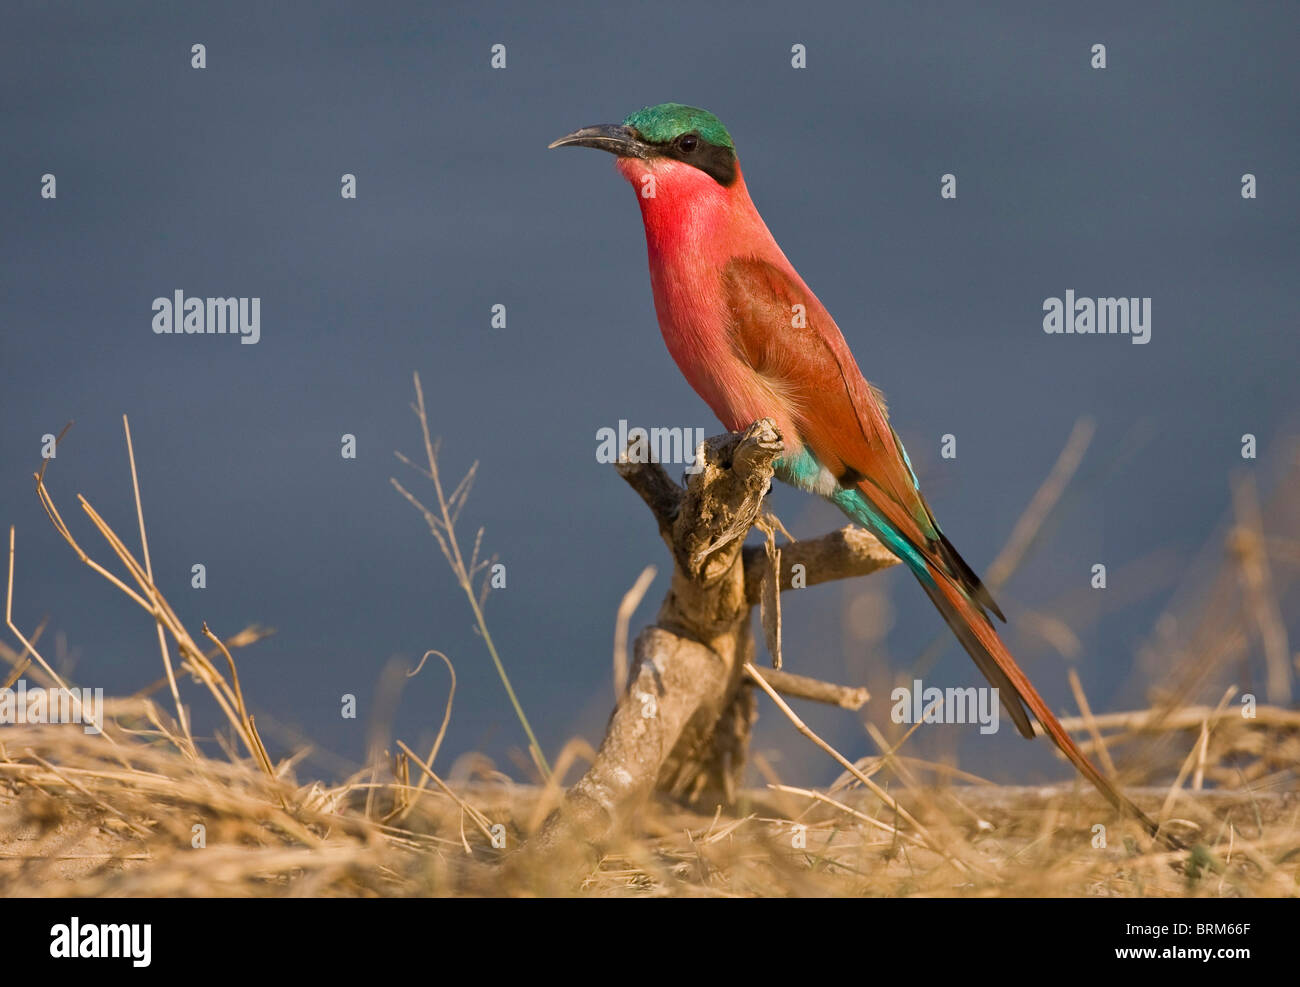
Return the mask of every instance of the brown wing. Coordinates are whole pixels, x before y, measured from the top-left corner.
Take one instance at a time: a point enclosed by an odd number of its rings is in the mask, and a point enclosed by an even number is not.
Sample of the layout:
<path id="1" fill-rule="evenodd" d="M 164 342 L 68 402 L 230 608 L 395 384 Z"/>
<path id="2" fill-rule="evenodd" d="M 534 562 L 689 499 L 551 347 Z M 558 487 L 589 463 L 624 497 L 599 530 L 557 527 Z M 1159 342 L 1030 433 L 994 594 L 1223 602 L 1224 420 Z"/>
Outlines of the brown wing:
<path id="1" fill-rule="evenodd" d="M 754 258 L 735 258 L 726 267 L 723 274 L 730 313 L 733 344 L 746 363 L 789 397 L 802 440 L 844 488 L 856 487 L 878 513 L 930 563 L 953 578 L 982 605 L 1002 616 L 986 589 L 940 530 L 920 490 L 903 447 L 888 420 L 883 395 L 865 380 L 836 324 L 812 292 L 795 276 L 769 262 Z"/>

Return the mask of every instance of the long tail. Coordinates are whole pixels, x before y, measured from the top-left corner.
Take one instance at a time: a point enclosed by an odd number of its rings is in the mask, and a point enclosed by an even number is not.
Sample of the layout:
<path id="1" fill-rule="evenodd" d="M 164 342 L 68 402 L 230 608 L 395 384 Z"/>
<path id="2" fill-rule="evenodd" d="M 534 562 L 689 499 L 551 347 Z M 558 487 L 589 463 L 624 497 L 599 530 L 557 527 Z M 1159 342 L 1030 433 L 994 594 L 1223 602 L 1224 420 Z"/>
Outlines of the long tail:
<path id="1" fill-rule="evenodd" d="M 930 566 L 925 574 L 917 573 L 919 581 L 953 632 L 987 678 L 998 690 L 1023 736 L 1032 737 L 1034 732 L 1021 703 L 1027 706 L 1060 750 L 1116 809 L 1137 819 L 1152 836 L 1158 836 L 1158 826 L 1107 778 L 1078 747 L 1010 654 L 984 612 L 950 576 Z M 1166 834 L 1163 839 L 1176 846 Z"/>

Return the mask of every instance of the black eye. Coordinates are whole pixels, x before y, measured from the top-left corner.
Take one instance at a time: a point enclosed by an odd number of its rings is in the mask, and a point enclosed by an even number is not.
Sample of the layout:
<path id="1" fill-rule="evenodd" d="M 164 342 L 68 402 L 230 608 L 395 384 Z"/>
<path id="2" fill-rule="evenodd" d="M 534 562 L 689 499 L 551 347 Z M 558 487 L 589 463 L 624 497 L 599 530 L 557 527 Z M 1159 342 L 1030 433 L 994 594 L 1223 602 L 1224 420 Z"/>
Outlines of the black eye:
<path id="1" fill-rule="evenodd" d="M 681 151 L 687 153 L 693 152 L 697 149 L 699 142 L 699 138 L 692 134 L 685 134 L 678 138 L 678 146 Z"/>

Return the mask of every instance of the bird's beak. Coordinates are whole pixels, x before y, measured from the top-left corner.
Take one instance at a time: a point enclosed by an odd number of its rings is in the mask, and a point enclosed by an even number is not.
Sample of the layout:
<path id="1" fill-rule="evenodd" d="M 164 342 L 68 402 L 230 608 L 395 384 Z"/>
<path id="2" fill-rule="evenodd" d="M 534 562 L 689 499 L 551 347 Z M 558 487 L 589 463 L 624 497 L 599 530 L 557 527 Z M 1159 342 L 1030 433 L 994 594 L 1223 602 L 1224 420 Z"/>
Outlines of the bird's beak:
<path id="1" fill-rule="evenodd" d="M 621 125 L 598 125 L 580 129 L 551 143 L 548 148 L 554 148 L 564 146 L 579 146 L 595 148 L 608 151 L 620 157 L 649 157 L 650 147 L 634 129 Z"/>

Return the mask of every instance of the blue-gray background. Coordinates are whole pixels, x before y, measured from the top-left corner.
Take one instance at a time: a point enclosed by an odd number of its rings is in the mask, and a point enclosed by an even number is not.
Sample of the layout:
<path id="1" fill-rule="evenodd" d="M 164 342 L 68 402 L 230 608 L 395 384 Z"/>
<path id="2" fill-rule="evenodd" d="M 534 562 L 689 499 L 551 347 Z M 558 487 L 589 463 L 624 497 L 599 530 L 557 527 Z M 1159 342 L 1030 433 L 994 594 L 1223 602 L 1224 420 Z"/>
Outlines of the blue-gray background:
<path id="1" fill-rule="evenodd" d="M 1077 666 L 1098 709 L 1142 703 L 1148 683 L 1130 675 L 1135 652 L 1224 521 L 1234 468 L 1273 482 L 1296 420 L 1297 10 L 1294 4 L 917 4 L 569 5 L 509 4 L 6 4 L 0 31 L 0 327 L 0 520 L 18 527 L 16 618 L 25 628 L 50 615 L 49 647 L 83 684 L 129 693 L 161 674 L 149 620 L 77 560 L 44 520 L 31 487 L 41 436 L 77 419 L 48 477 L 84 543 L 109 556 L 74 505 L 80 491 L 124 534 L 135 530 L 120 415 L 131 418 L 155 572 L 182 617 L 228 635 L 255 621 L 279 633 L 239 655 L 244 691 L 275 747 L 285 750 L 284 723 L 345 758 L 311 769 L 334 774 L 361 760 L 381 668 L 438 647 L 454 659 L 461 680 L 445 755 L 480 749 L 513 772 L 521 737 L 459 591 L 419 517 L 390 488 L 395 449 L 419 453 L 410 373 L 420 371 L 449 476 L 482 461 L 464 521 L 509 568 L 487 614 L 516 687 L 550 755 L 574 734 L 597 740 L 611 701 L 610 649 L 616 604 L 647 562 L 661 570 L 632 627 L 648 622 L 665 588 L 666 557 L 645 508 L 595 455 L 597 428 L 618 423 L 719 428 L 668 358 L 654 320 L 635 196 L 597 151 L 545 151 L 555 136 L 668 99 L 713 109 L 734 134 L 752 194 L 786 253 L 837 318 L 867 375 L 882 387 L 938 517 L 977 570 L 991 562 L 1080 415 L 1095 418 L 1098 434 L 1068 508 L 1003 593 L 1011 645 L 1055 706 L 1071 709 L 1062 657 L 1015 618 L 1042 611 L 1069 619 L 1084 646 Z M 899 571 L 786 598 L 787 661 L 794 670 L 875 686 L 871 717 L 888 727 L 885 695 L 941 628 L 924 598 Z M 1044 335 L 1041 303 L 1072 288 L 1080 294 L 1153 297 L 1153 341 Z M 261 296 L 262 341 L 152 334 L 150 302 L 179 288 L 195 295 Z M 953 726 L 924 730 L 917 751 L 959 748 L 964 766 L 1004 780 L 1065 775 L 1044 746 Z M 756 744 L 786 777 L 825 782 L 835 771 L 768 708 Z M 406 740 L 426 743 L 442 711 L 447 681 L 439 664 L 408 683 L 394 725 Z M 782 490 L 774 505 L 798 536 L 841 524 L 833 510 Z M 812 708 L 809 720 L 853 755 L 874 750 L 851 714 Z M 951 645 L 925 678 L 939 686 L 979 682 L 967 657 Z M 1103 603 L 1086 584 L 1096 561 L 1112 571 Z M 1261 460 L 1241 463 L 1242 433 L 1259 435 Z M 958 175 L 958 200 L 939 198 L 942 173 Z M 342 694 L 359 696 L 360 719 L 339 717 Z M 1242 173 L 1258 175 L 1259 199 L 1240 198 Z M 339 198 L 341 174 L 358 176 L 359 198 Z M 957 435 L 958 459 L 939 459 L 939 437 Z M 192 563 L 207 565 L 208 589 L 189 589 Z M 58 200 L 38 196 L 44 172 L 57 175 Z M 488 67 L 494 43 L 507 45 L 508 69 Z M 790 68 L 791 44 L 807 45 L 808 68 Z M 345 432 L 359 439 L 357 461 L 338 454 Z M 508 328 L 489 328 L 493 304 L 508 306 Z M 189 67 L 193 43 L 207 45 L 207 69 Z M 1107 69 L 1088 65 L 1096 42 L 1107 45 Z M 883 611 L 889 634 L 869 640 Z"/>

